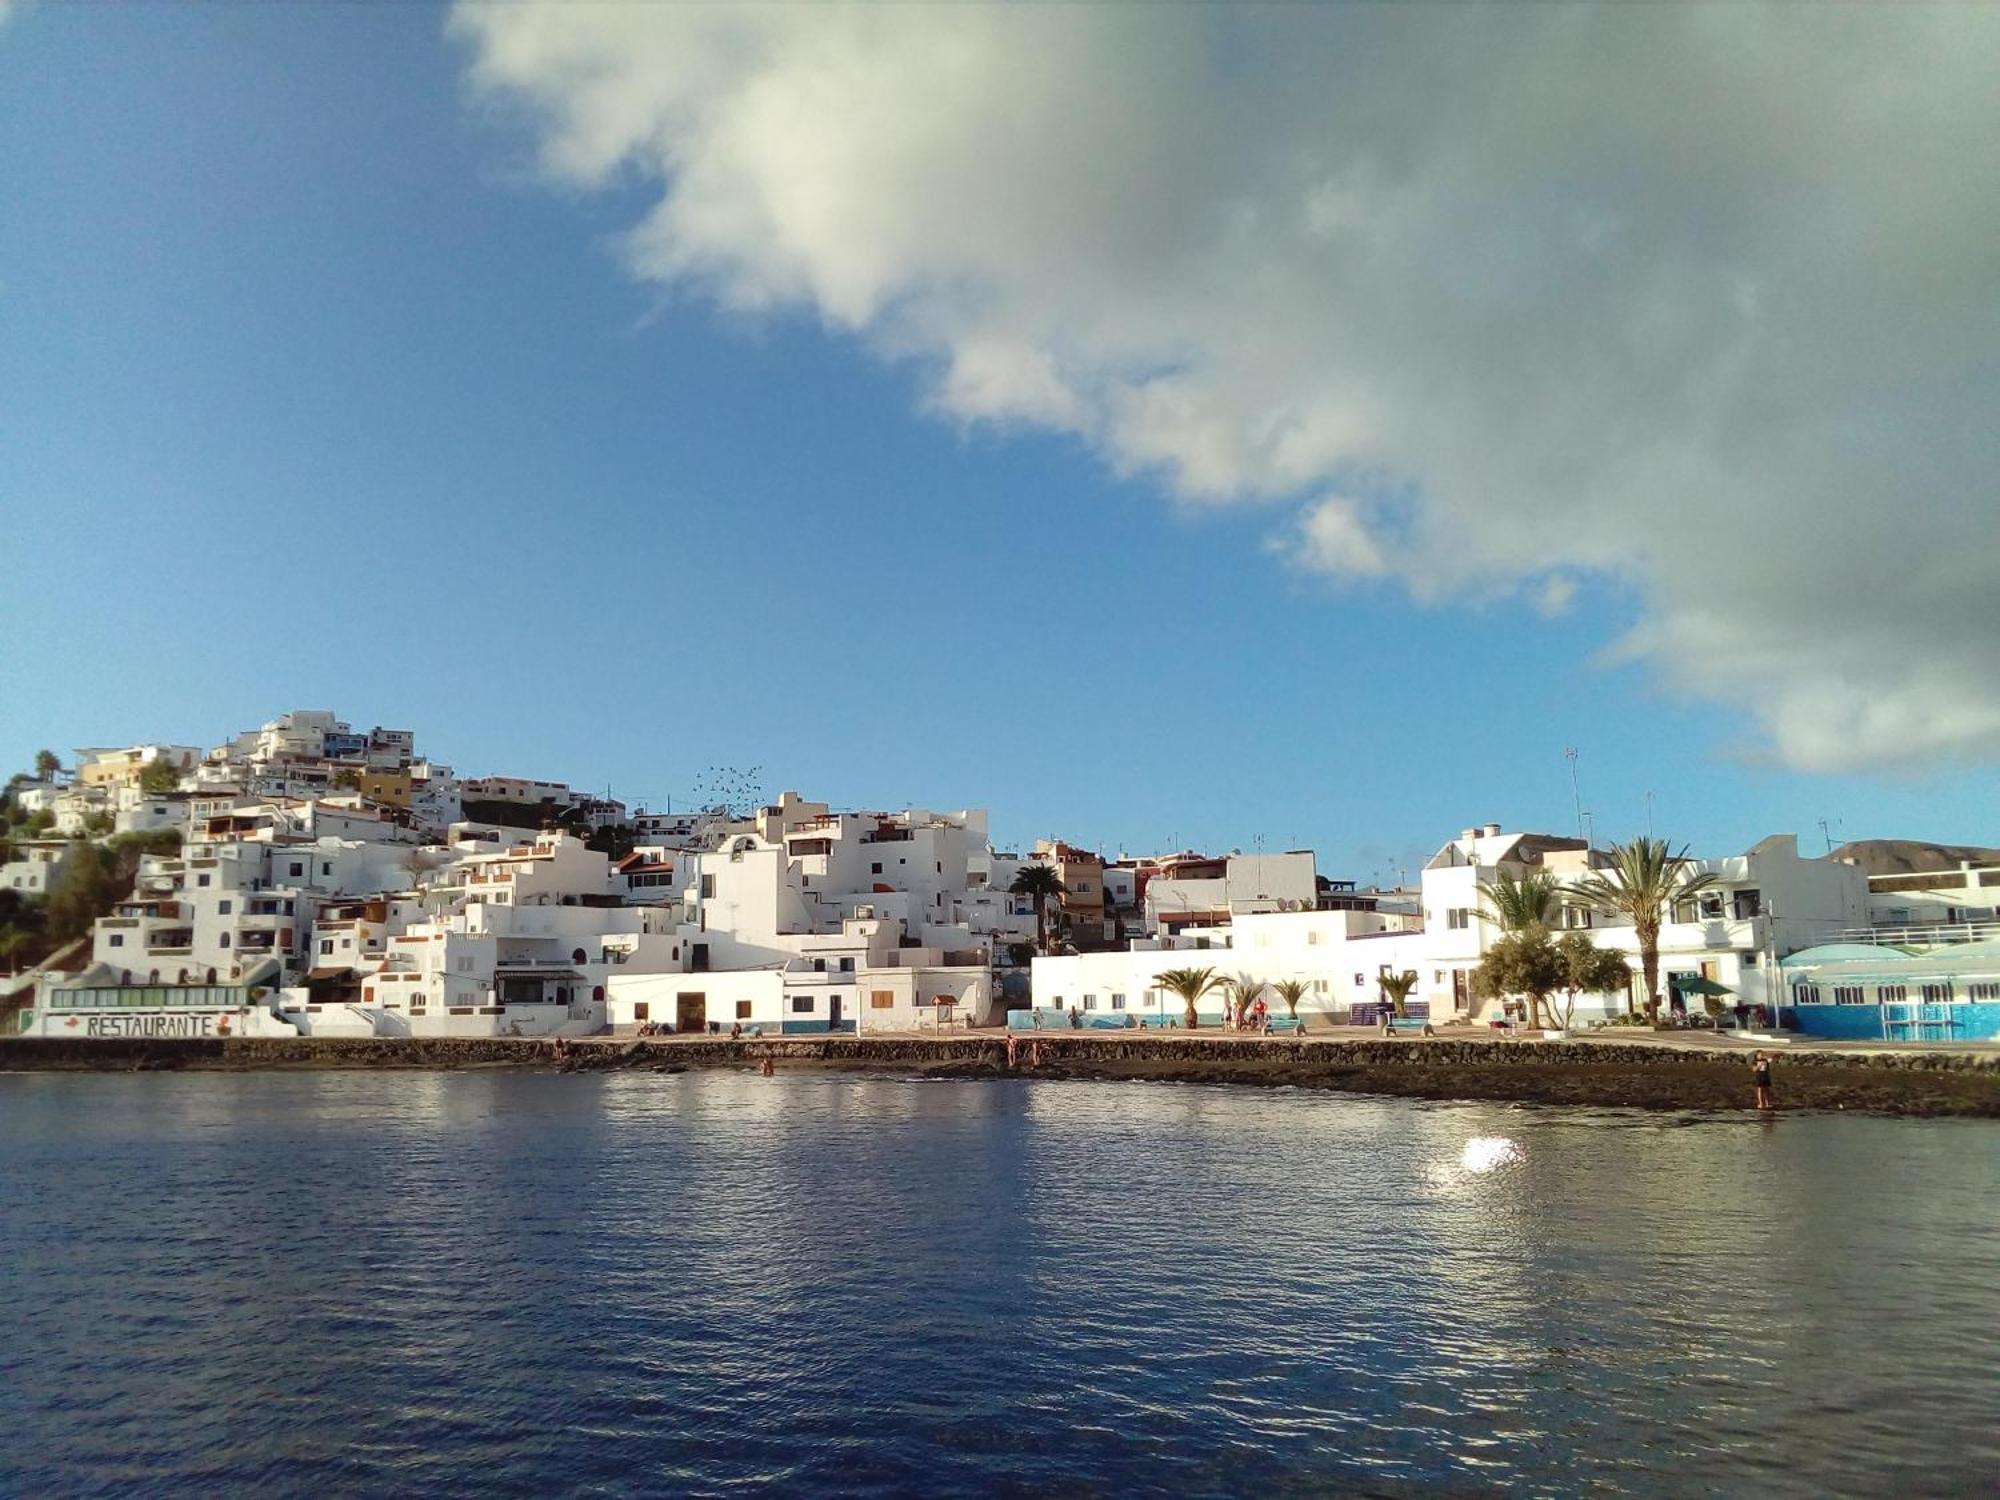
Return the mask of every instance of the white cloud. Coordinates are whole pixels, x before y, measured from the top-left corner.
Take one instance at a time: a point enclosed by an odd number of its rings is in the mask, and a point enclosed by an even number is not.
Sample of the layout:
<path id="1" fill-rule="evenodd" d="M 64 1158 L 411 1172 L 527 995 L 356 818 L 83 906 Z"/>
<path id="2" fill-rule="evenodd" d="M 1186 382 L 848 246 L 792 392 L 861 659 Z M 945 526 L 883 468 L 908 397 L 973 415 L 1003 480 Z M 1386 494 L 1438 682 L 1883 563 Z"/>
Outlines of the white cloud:
<path id="1" fill-rule="evenodd" d="M 1579 574 L 1608 574 L 1638 592 L 1643 618 L 1619 648 L 1681 690 L 1744 708 L 1789 764 L 1826 769 L 2000 753 L 2000 369 L 2000 182 L 1990 152 L 2000 133 L 2000 9 L 1977 7 L 721 8 L 513 5 L 457 11 L 482 87 L 532 104 L 548 170 L 587 187 L 636 173 L 659 197 L 625 243 L 636 275 L 698 288 L 731 309 L 803 309 L 935 374 L 930 399 L 956 417 L 1035 423 L 1079 434 L 1121 472 L 1154 472 L 1188 500 L 1283 502 L 1299 509 L 1282 534 L 1296 562 L 1347 577 L 1400 577 L 1420 599 L 1506 591 L 1561 609 Z"/>

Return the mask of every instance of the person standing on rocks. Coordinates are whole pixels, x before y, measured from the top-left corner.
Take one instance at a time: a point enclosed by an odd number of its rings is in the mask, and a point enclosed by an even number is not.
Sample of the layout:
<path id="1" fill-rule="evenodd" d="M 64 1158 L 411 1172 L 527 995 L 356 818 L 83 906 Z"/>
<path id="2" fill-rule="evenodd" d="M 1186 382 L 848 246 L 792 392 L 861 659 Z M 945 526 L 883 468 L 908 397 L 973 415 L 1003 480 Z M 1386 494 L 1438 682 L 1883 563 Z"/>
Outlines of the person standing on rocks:
<path id="1" fill-rule="evenodd" d="M 1772 1057 L 1768 1052 L 1760 1051 L 1753 1055 L 1753 1085 L 1755 1093 L 1755 1108 L 1761 1111 L 1771 1111 L 1775 1108 L 1772 1092 Z"/>

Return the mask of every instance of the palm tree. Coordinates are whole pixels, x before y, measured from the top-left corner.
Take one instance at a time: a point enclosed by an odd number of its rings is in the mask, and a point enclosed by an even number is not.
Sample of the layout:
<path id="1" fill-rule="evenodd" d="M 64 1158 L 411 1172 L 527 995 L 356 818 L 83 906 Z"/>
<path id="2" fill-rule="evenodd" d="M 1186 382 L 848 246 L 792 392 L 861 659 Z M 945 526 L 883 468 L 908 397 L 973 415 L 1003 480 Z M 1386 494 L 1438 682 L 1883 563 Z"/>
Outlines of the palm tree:
<path id="1" fill-rule="evenodd" d="M 1309 981 L 1293 978 L 1275 982 L 1272 986 L 1273 990 L 1287 1006 L 1289 1016 L 1296 1022 L 1298 1004 L 1310 991 Z"/>
<path id="2" fill-rule="evenodd" d="M 1538 871 L 1519 875 L 1502 870 L 1492 882 L 1479 881 L 1478 891 L 1487 915 L 1505 932 L 1519 932 L 1533 925 L 1555 927 L 1559 904 L 1559 883 L 1553 875 Z"/>
<path id="3" fill-rule="evenodd" d="M 1378 975 L 1378 984 L 1385 1003 L 1391 1007 L 1395 1015 L 1402 1016 L 1409 997 L 1419 980 L 1419 974 L 1413 970 L 1406 970 L 1400 973 Z"/>
<path id="4" fill-rule="evenodd" d="M 1030 896 L 1033 901 L 1037 925 L 1037 948 L 1044 953 L 1048 952 L 1046 907 L 1049 898 L 1064 895 L 1067 889 L 1055 868 L 1048 864 L 1032 863 L 1020 867 L 1009 888 L 1011 894 Z"/>
<path id="5" fill-rule="evenodd" d="M 1265 982 L 1247 975 L 1241 975 L 1227 983 L 1233 1008 L 1239 1020 L 1247 1014 L 1258 996 L 1266 986 Z"/>
<path id="6" fill-rule="evenodd" d="M 1188 1029 L 1196 1029 L 1198 1025 L 1197 1003 L 1208 993 L 1229 983 L 1211 967 L 1199 968 L 1182 968 L 1165 971 L 1156 976 L 1154 982 L 1156 986 L 1176 994 L 1185 1004 L 1185 1023 Z"/>
<path id="7" fill-rule="evenodd" d="M 1654 1020 L 1658 1009 L 1658 951 L 1660 927 L 1679 903 L 1717 884 L 1715 875 L 1691 869 L 1686 846 L 1676 855 L 1666 840 L 1639 835 L 1626 843 L 1611 845 L 1609 869 L 1593 873 L 1573 887 L 1578 895 L 1598 911 L 1633 923 L 1640 957 L 1647 1017 Z"/>

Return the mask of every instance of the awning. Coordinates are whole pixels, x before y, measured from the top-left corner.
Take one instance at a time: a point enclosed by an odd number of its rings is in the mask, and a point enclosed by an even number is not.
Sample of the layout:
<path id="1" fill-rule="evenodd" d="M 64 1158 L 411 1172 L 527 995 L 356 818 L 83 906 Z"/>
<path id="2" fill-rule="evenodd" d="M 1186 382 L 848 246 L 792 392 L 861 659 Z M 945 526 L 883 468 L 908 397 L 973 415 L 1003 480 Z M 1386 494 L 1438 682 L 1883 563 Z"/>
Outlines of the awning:
<path id="1" fill-rule="evenodd" d="M 1699 974 L 1676 974 L 1669 977 L 1670 988 L 1679 993 L 1712 996 L 1720 996 L 1734 993 L 1726 987 Z"/>

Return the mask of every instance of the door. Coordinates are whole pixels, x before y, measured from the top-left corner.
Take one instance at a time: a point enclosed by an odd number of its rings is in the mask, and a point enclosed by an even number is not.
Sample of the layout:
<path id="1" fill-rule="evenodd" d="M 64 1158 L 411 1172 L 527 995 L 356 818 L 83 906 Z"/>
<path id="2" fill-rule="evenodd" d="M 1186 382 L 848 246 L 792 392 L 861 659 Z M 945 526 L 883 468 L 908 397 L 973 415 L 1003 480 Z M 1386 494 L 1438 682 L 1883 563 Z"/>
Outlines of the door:
<path id="1" fill-rule="evenodd" d="M 706 972 L 709 968 L 709 945 L 705 943 L 695 943 L 690 946 L 690 969 L 694 972 Z"/>
<path id="2" fill-rule="evenodd" d="M 701 1032 L 707 1030 L 705 993 L 681 993 L 676 996 L 676 1028 L 680 1033 Z"/>
<path id="3" fill-rule="evenodd" d="M 841 1029 L 843 1000 L 839 994 L 830 996 L 829 1005 L 829 1030 L 837 1032 Z"/>
<path id="4" fill-rule="evenodd" d="M 638 1022 L 647 1022 L 650 1018 L 650 1002 L 636 1002 L 634 1006 L 634 1019 Z"/>

